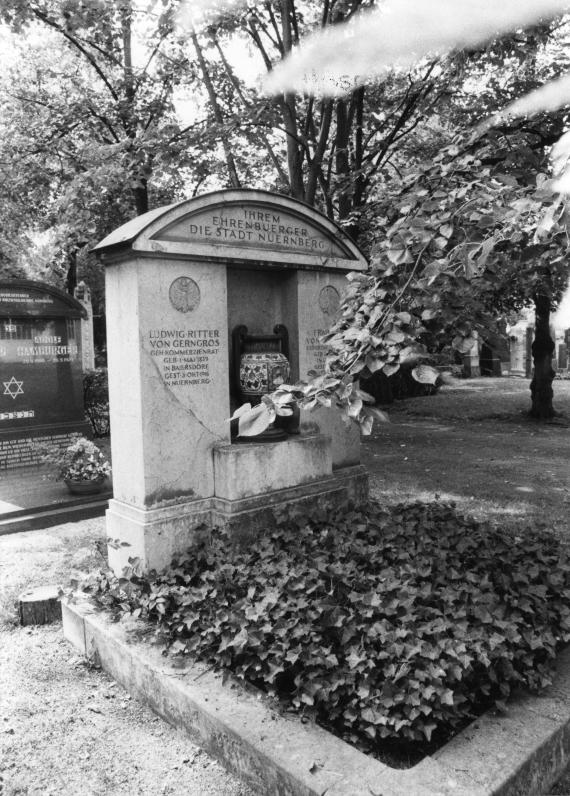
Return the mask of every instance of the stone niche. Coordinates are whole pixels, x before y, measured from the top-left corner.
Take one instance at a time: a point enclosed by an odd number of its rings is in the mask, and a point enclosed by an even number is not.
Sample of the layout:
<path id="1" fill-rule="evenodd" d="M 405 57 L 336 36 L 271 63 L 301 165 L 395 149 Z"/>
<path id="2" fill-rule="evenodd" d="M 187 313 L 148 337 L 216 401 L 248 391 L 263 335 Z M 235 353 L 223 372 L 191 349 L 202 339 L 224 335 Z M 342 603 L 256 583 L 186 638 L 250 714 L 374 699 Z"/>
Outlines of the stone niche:
<path id="1" fill-rule="evenodd" d="M 203 523 L 225 524 L 237 533 L 260 532 L 273 520 L 276 512 L 289 506 L 335 505 L 349 498 L 359 503 L 367 494 L 367 477 L 359 461 L 359 429 L 344 425 L 334 409 L 302 415 L 299 432 L 279 442 L 232 444 L 230 435 L 232 331 L 243 324 L 250 335 L 271 335 L 278 324 L 287 328 L 292 382 L 324 371 L 326 349 L 319 338 L 329 328 L 339 308 L 348 272 L 363 270 L 368 266 L 361 252 L 342 230 L 314 209 L 298 201 L 261 191 L 234 190 L 217 192 L 146 213 L 116 230 L 94 249 L 106 267 L 107 332 L 114 494 L 107 515 L 110 563 L 118 573 L 131 557 L 139 557 L 145 569 L 166 567 L 174 554 L 187 548 L 195 529 Z"/>
<path id="2" fill-rule="evenodd" d="M 34 443 L 68 444 L 73 433 L 90 434 L 89 425 L 84 421 L 81 337 L 81 324 L 85 311 L 79 301 L 49 285 L 24 280 L 0 281 L 0 470 L 37 464 L 38 456 Z"/>

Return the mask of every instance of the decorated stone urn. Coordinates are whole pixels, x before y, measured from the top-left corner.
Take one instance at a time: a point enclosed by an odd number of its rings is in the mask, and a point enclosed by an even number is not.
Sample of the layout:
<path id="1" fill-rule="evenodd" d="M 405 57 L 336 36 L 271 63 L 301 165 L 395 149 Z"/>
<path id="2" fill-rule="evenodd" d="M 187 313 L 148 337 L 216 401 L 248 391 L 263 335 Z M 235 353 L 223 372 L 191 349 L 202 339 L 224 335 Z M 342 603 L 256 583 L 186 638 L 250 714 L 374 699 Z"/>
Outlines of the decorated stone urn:
<path id="1" fill-rule="evenodd" d="M 280 385 L 288 382 L 290 374 L 290 365 L 286 356 L 280 351 L 253 351 L 245 352 L 241 355 L 239 369 L 239 382 L 241 395 L 244 400 L 254 404 L 258 403 L 263 395 L 273 392 Z M 287 436 L 286 431 L 272 423 L 263 433 L 247 438 L 238 438 L 238 441 L 265 442 L 286 440 Z"/>
<path id="2" fill-rule="evenodd" d="M 244 403 L 258 404 L 264 395 L 271 393 L 281 385 L 290 381 L 291 370 L 288 355 L 288 332 L 284 325 L 275 325 L 272 333 L 250 334 L 245 325 L 235 326 L 232 332 L 232 379 L 234 394 L 237 406 Z M 286 440 L 289 433 L 298 433 L 291 430 L 291 418 L 279 418 L 265 431 L 256 436 L 241 437 L 237 435 L 237 423 L 232 432 L 232 440 L 239 442 L 257 442 Z"/>
<path id="3" fill-rule="evenodd" d="M 262 352 L 246 352 L 241 355 L 239 376 L 241 393 L 244 397 L 254 399 L 271 392 L 278 388 L 282 384 L 288 382 L 290 374 L 290 367 L 288 359 L 283 353 L 274 351 L 266 351 Z"/>

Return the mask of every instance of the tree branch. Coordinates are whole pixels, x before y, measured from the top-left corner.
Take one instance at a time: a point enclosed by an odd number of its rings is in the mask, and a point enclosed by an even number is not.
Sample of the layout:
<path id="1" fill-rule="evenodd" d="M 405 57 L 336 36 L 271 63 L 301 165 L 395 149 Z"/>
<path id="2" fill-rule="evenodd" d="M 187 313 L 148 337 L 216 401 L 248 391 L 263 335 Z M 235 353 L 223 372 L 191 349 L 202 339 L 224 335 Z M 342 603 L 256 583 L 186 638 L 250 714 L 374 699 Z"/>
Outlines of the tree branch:
<path id="1" fill-rule="evenodd" d="M 40 21 L 56 30 L 80 52 L 96 72 L 116 102 L 120 98 L 107 77 L 94 59 L 80 43 L 76 38 L 72 36 L 56 22 L 52 20 L 45 14 L 33 6 L 30 10 Z"/>

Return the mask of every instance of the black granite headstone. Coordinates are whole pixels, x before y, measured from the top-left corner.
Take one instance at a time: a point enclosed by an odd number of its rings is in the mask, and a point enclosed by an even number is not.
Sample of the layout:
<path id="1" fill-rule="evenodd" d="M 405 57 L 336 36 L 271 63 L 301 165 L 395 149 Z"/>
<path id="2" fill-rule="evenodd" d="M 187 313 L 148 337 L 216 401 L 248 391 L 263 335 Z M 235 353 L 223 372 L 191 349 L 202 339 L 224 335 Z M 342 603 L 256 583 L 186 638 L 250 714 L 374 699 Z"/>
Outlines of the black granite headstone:
<path id="1" fill-rule="evenodd" d="M 75 433 L 89 434 L 89 427 L 85 421 L 83 405 L 83 384 L 80 323 L 85 314 L 84 308 L 76 299 L 50 285 L 19 280 L 0 283 L 0 469 L 4 469 L 34 464 L 38 458 L 33 442 L 57 442 L 63 444 Z"/>

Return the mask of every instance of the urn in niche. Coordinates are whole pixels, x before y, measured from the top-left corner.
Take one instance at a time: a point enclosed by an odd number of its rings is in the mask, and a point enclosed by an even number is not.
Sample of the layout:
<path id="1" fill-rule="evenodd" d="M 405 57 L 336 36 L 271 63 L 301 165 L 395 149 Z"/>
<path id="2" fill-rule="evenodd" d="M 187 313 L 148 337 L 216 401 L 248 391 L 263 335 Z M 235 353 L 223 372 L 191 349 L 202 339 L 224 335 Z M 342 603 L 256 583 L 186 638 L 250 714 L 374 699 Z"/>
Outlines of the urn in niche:
<path id="1" fill-rule="evenodd" d="M 232 335 L 233 353 L 233 387 L 236 404 L 250 403 L 254 405 L 260 402 L 262 396 L 272 392 L 282 384 L 289 382 L 291 369 L 288 357 L 288 335 L 286 327 L 276 324 L 272 334 L 249 334 L 246 326 L 242 325 L 234 328 Z M 279 422 L 271 424 L 265 431 L 258 435 L 244 438 L 238 436 L 234 428 L 231 439 L 236 442 L 260 442 L 279 441 L 287 439 L 288 433 L 296 433 L 289 418 L 278 418 Z M 285 425 L 282 420 L 288 421 Z"/>
<path id="2" fill-rule="evenodd" d="M 249 351 L 242 354 L 240 360 L 239 380 L 241 393 L 246 398 L 258 398 L 278 388 L 282 384 L 288 382 L 290 374 L 290 367 L 288 359 L 283 353 L 275 351 Z"/>

